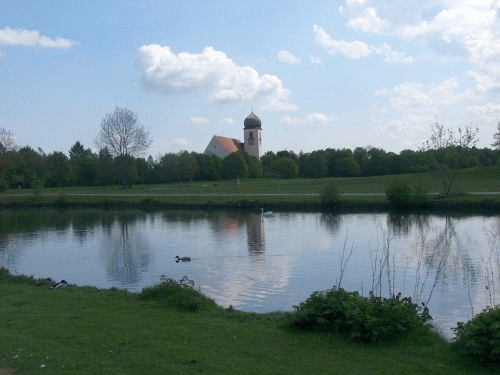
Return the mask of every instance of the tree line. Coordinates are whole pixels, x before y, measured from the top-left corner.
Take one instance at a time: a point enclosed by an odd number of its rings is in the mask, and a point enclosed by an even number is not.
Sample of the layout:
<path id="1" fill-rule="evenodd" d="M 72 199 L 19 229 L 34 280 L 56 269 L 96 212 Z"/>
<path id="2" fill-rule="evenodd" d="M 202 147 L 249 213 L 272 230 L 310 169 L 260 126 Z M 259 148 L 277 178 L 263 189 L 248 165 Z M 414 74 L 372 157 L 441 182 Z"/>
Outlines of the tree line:
<path id="1" fill-rule="evenodd" d="M 152 141 L 150 134 L 137 124 L 137 118 L 131 111 L 116 108 L 115 112 L 105 117 L 96 143 L 100 147 L 97 153 L 86 147 L 78 141 L 68 150 L 68 154 L 58 151 L 47 154 L 41 149 L 36 150 L 28 146 L 16 147 L 14 134 L 4 129 L 0 129 L 0 191 L 9 188 L 31 188 L 77 186 L 90 186 L 146 184 L 255 178 L 297 178 L 348 177 L 386 175 L 432 171 L 440 171 L 445 179 L 446 171 L 481 166 L 500 165 L 500 123 L 491 148 L 476 148 L 478 129 L 467 127 L 456 130 L 448 129 L 437 123 L 433 125 L 430 137 L 419 150 L 403 150 L 399 154 L 374 147 L 358 147 L 354 149 L 327 149 L 297 154 L 292 151 L 268 152 L 258 159 L 243 152 L 236 152 L 222 159 L 214 155 L 184 151 L 164 154 L 155 160 L 150 156 L 146 159 L 138 155 L 147 149 Z M 125 121 L 129 126 L 122 126 L 119 121 Z"/>

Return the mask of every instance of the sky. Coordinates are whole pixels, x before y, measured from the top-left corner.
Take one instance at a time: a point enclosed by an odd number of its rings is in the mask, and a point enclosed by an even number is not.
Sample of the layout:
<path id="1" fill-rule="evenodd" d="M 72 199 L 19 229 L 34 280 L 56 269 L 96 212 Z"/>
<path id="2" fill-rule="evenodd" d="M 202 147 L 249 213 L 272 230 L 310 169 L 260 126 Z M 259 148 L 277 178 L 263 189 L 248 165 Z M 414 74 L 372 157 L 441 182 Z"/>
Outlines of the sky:
<path id="1" fill-rule="evenodd" d="M 188 151 L 203 152 L 213 135 L 243 139 L 243 120 L 253 111 L 262 119 L 262 152 L 288 150 L 298 153 L 330 148 L 376 147 L 397 153 L 405 149 L 418 149 L 429 136 L 431 125 L 437 122 L 447 128 L 479 127 L 479 147 L 490 147 L 500 119 L 500 0 L 416 0 L 275 1 L 211 0 L 73 1 L 17 0 L 2 3 L 0 15 L 0 127 L 13 132 L 19 145 L 66 153 L 78 141 L 94 150 L 102 119 L 117 107 L 131 109 L 138 117 L 139 123 L 151 132 L 153 143 L 144 156 L 158 157 L 170 152 Z"/>

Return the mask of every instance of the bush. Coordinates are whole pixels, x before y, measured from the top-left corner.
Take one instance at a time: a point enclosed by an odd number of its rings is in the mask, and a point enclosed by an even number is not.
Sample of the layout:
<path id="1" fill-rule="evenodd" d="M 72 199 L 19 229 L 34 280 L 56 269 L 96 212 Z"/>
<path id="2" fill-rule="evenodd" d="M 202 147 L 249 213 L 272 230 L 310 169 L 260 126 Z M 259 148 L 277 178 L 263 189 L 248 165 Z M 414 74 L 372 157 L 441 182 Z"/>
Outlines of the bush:
<path id="1" fill-rule="evenodd" d="M 495 307 L 486 309 L 466 323 L 458 322 L 457 327 L 453 329 L 456 336 L 455 345 L 460 354 L 464 355 L 478 361 L 483 364 L 493 365 L 498 367 L 500 364 L 500 304 Z"/>
<path id="2" fill-rule="evenodd" d="M 194 282 L 185 277 L 179 281 L 168 279 L 162 274 L 161 283 L 152 287 L 145 288 L 139 293 L 138 298 L 141 300 L 154 300 L 176 309 L 189 312 L 212 311 L 219 309 L 215 302 L 198 291 L 194 289 Z"/>
<path id="3" fill-rule="evenodd" d="M 371 342 L 387 341 L 404 336 L 416 329 L 425 327 L 428 321 L 432 319 L 426 307 L 412 303 L 411 298 L 401 298 L 400 294 L 387 299 L 375 296 L 371 291 L 369 297 L 361 297 L 358 292 L 348 292 L 340 288 L 335 288 L 325 291 L 315 292 L 304 302 L 299 304 L 291 315 L 289 323 L 296 328 L 330 331 L 347 335 L 354 341 Z"/>
<path id="4" fill-rule="evenodd" d="M 332 208 L 336 207 L 340 205 L 340 196 L 338 188 L 336 183 L 331 182 L 324 186 L 323 191 L 322 190 L 320 197 L 321 204 L 325 206 L 325 207 Z"/>
<path id="5" fill-rule="evenodd" d="M 386 197 L 390 204 L 398 208 L 407 208 L 413 206 L 421 207 L 428 205 L 428 195 L 426 191 L 421 187 L 413 188 L 408 180 L 393 180 L 386 191 Z"/>

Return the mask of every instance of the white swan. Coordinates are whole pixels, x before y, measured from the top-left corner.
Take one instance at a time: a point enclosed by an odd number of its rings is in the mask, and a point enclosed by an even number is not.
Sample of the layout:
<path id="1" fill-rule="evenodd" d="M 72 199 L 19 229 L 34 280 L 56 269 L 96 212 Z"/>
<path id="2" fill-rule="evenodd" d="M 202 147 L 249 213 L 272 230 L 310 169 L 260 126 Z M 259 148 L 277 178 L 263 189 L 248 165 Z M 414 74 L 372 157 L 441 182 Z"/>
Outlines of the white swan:
<path id="1" fill-rule="evenodd" d="M 265 213 L 263 208 L 261 208 L 261 216 L 268 217 L 269 217 L 273 216 L 273 212 L 271 211 L 266 211 Z"/>

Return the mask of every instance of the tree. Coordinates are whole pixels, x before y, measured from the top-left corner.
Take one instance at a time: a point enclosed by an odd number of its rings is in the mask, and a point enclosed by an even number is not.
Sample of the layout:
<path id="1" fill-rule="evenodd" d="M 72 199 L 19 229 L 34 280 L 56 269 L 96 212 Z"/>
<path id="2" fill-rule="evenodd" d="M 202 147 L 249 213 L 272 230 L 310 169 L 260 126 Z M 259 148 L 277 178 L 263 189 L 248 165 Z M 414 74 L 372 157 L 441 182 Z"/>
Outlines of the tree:
<path id="1" fill-rule="evenodd" d="M 149 131 L 138 123 L 137 115 L 125 108 L 116 107 L 112 114 L 106 114 L 101 123 L 101 129 L 96 141 L 97 146 L 101 149 L 106 147 L 111 155 L 116 158 L 120 158 L 119 164 L 122 183 L 124 186 L 128 186 L 129 182 L 127 178 L 128 173 L 127 169 L 132 167 L 131 161 L 133 161 L 132 157 L 136 157 L 141 155 L 148 149 L 152 142 L 152 138 Z"/>
<path id="2" fill-rule="evenodd" d="M 456 175 L 454 169 L 462 167 L 472 166 L 478 158 L 475 152 L 471 152 L 478 141 L 478 133 L 479 129 L 471 126 L 467 126 L 463 129 L 458 127 L 457 131 L 443 126 L 436 122 L 431 128 L 431 134 L 428 140 L 423 145 L 423 150 L 434 150 L 437 161 L 437 169 L 443 188 L 444 195 L 449 195 L 452 191 Z"/>
<path id="3" fill-rule="evenodd" d="M 0 128 L 0 153 L 4 153 L 7 152 L 12 151 L 15 149 L 15 145 L 16 137 L 12 132 L 7 130 L 4 128 Z"/>
<path id="4" fill-rule="evenodd" d="M 276 167 L 279 175 L 279 177 L 286 179 L 297 178 L 299 174 L 299 162 L 289 157 L 280 157 L 276 163 Z"/>
<path id="5" fill-rule="evenodd" d="M 68 184 L 69 176 L 69 170 L 68 159 L 64 153 L 60 152 L 53 152 L 47 156 L 47 186 L 65 186 Z"/>
<path id="6" fill-rule="evenodd" d="M 223 179 L 227 179 L 246 178 L 248 173 L 248 166 L 245 160 L 244 154 L 241 150 L 228 155 L 222 160 L 221 167 L 221 176 Z"/>
<path id="7" fill-rule="evenodd" d="M 497 125 L 497 131 L 493 136 L 494 140 L 495 140 L 493 144 L 492 145 L 495 149 L 500 150 L 500 121 Z"/>
<path id="8" fill-rule="evenodd" d="M 78 140 L 69 150 L 70 159 L 71 175 L 72 182 L 76 185 L 81 186 L 88 186 L 95 185 L 96 183 L 98 172 L 98 157 L 92 153 L 90 148 L 86 149 Z"/>

